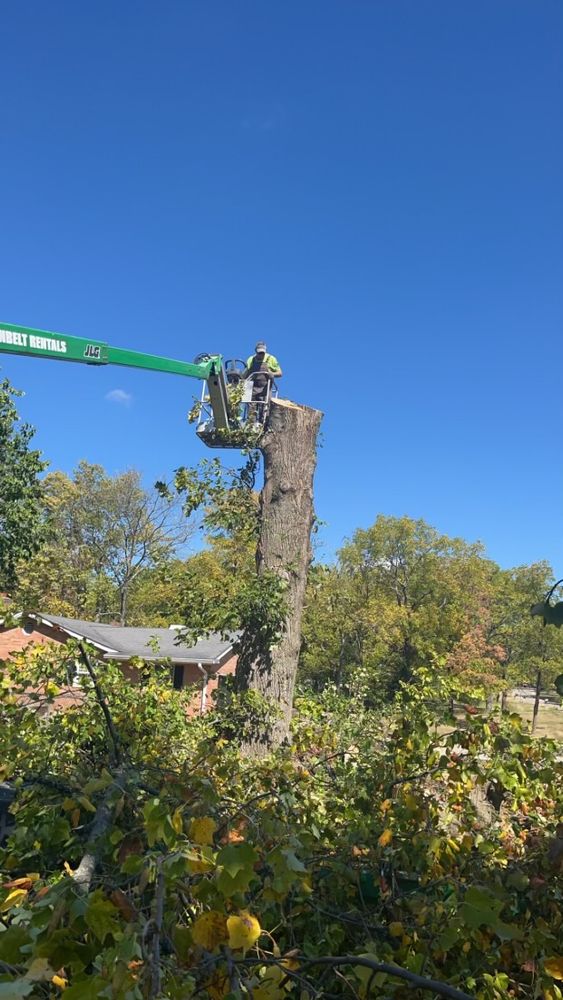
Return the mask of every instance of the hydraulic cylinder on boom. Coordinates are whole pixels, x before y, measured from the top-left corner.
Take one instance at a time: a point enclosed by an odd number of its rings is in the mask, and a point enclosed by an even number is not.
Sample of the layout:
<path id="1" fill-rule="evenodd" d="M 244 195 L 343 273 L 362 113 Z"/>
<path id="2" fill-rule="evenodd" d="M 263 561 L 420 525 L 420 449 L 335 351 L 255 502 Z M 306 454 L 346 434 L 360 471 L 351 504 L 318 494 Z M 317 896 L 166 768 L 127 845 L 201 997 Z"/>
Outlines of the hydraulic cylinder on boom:
<path id="1" fill-rule="evenodd" d="M 0 353 L 4 352 L 34 357 L 92 365 L 117 365 L 175 374 L 203 380 L 206 384 L 206 399 L 212 414 L 213 429 L 198 429 L 199 436 L 205 443 L 215 446 L 215 432 L 224 432 L 232 429 L 229 413 L 226 375 L 221 355 L 199 355 L 194 364 L 121 348 L 113 347 L 105 342 L 35 329 L 17 325 L 0 323 Z"/>

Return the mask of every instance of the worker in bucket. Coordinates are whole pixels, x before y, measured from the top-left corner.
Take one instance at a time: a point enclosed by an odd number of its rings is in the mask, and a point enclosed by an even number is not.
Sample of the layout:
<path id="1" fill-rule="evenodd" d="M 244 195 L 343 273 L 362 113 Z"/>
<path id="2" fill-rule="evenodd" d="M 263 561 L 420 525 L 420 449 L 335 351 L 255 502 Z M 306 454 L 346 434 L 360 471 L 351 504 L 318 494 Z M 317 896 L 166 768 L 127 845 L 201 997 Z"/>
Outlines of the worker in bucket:
<path id="1" fill-rule="evenodd" d="M 253 387 L 252 392 L 252 401 L 256 406 L 256 419 L 260 424 L 265 420 L 266 408 L 270 393 L 270 385 L 274 378 L 279 378 L 283 375 L 278 360 L 272 355 L 267 353 L 267 345 L 260 340 L 256 345 L 254 355 L 248 358 L 242 378 L 246 379 L 251 378 Z"/>

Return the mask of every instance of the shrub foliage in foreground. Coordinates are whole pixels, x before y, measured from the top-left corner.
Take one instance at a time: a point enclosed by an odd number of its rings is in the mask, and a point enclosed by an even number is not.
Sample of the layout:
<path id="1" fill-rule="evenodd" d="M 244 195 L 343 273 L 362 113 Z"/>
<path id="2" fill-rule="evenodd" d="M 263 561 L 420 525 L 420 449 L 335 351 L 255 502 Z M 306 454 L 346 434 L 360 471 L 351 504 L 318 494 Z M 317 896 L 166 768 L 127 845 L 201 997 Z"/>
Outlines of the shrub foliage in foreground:
<path id="1" fill-rule="evenodd" d="M 554 742 L 530 739 L 515 716 L 486 719 L 469 706 L 460 724 L 441 716 L 449 694 L 438 675 L 421 669 L 384 718 L 332 697 L 298 704 L 291 746 L 257 762 L 241 757 L 235 737 L 263 715 L 258 703 L 230 701 L 228 710 L 186 723 L 184 696 L 150 673 L 139 687 L 130 685 L 113 665 L 97 668 L 96 681 L 84 679 L 81 703 L 61 714 L 42 716 L 36 708 L 56 695 L 66 668 L 41 649 L 26 658 L 2 676 L 0 691 L 0 759 L 5 762 L 2 778 L 16 788 L 12 828 L 0 852 L 0 997 L 116 998 L 215 998 L 402 997 L 422 988 L 451 997 L 538 997 L 560 1000 L 563 972 L 561 859 L 556 832 L 562 809 L 563 770 Z M 39 691 L 32 704 L 22 704 L 17 690 L 32 685 Z"/>

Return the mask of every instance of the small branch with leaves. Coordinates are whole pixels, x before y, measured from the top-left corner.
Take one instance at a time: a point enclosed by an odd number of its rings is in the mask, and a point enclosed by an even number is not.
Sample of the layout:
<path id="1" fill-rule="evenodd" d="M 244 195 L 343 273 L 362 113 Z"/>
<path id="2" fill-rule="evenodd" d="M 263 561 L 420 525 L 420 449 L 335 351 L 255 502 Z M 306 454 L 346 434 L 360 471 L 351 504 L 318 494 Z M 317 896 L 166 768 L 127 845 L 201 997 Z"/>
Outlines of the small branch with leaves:
<path id="1" fill-rule="evenodd" d="M 389 963 L 379 962 L 366 956 L 344 955 L 346 956 L 325 956 L 309 958 L 305 956 L 292 956 L 292 962 L 297 963 L 301 971 L 307 968 L 318 966 L 329 966 L 336 970 L 340 967 L 361 967 L 371 970 L 374 976 L 381 973 L 401 979 L 414 988 L 426 990 L 450 1000 L 475 1000 L 472 996 L 446 983 L 421 976 L 399 966 Z M 252 958 L 246 957 L 238 961 L 239 965 L 253 966 L 260 965 L 275 965 L 282 969 L 288 978 L 292 978 L 292 971 L 282 959 L 256 957 Z M 312 993 L 316 993 L 311 982 Z"/>

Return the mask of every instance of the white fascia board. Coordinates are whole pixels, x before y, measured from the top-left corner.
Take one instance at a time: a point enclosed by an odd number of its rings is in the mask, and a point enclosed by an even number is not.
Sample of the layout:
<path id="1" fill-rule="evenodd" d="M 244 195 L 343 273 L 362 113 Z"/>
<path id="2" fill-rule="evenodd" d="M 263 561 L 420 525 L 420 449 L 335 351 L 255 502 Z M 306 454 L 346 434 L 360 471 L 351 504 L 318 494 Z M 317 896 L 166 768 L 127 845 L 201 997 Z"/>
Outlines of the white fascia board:
<path id="1" fill-rule="evenodd" d="M 77 633 L 58 623 L 49 620 L 35 613 L 31 613 L 29 616 L 40 623 L 53 629 L 58 629 L 71 637 L 89 644 L 99 649 L 105 653 L 117 653 L 117 651 L 111 647 L 106 646 L 97 641 L 90 639 L 84 635 Z"/>

